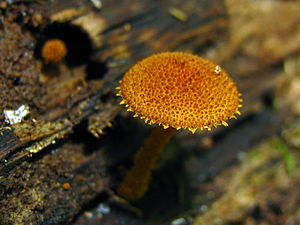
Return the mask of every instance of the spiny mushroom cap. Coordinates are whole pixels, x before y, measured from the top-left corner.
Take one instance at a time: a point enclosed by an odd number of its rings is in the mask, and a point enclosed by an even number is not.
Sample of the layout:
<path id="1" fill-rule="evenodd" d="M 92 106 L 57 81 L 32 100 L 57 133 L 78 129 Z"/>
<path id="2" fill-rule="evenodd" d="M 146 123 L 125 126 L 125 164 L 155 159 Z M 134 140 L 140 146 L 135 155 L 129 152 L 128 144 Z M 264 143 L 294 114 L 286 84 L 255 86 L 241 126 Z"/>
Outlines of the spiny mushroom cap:
<path id="1" fill-rule="evenodd" d="M 221 67 L 207 60 L 195 55 L 179 52 L 166 52 L 153 55 L 142 60 L 134 65 L 124 76 L 120 83 L 119 92 L 117 95 L 123 98 L 121 104 L 125 104 L 129 111 L 135 111 L 135 117 L 140 117 L 150 124 L 156 123 L 166 128 L 170 126 L 178 129 L 183 128 L 188 129 L 194 133 L 197 128 L 210 130 L 212 126 L 216 126 L 221 124 L 228 126 L 226 122 L 229 118 L 236 118 L 234 114 L 240 114 L 239 109 L 241 100 L 240 95 L 235 83 Z"/>
<path id="2" fill-rule="evenodd" d="M 65 44 L 62 40 L 56 39 L 52 39 L 50 40 L 46 41 L 42 48 L 41 53 L 42 56 L 46 63 L 55 63 L 60 61 L 66 56 L 67 52 L 67 48 Z"/>

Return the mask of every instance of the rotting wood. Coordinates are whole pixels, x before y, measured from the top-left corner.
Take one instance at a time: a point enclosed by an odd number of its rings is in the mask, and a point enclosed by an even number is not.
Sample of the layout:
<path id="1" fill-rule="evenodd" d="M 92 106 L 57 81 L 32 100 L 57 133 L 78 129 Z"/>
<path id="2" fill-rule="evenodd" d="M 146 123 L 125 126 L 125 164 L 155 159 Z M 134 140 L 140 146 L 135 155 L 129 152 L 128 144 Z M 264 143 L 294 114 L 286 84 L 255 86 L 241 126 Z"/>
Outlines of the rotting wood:
<path id="1" fill-rule="evenodd" d="M 224 62 L 225 68 L 234 75 L 243 93 L 246 106 L 243 110 L 244 115 L 254 110 L 262 109 L 259 98 L 270 88 L 274 85 L 274 81 L 281 73 L 272 65 L 281 61 L 284 57 L 298 50 L 298 46 L 294 45 L 286 50 L 277 54 L 274 60 L 262 63 L 256 59 L 262 56 L 248 55 L 240 51 L 240 47 L 249 36 L 238 39 L 233 44 L 227 40 L 230 21 L 222 1 L 217 0 L 204 2 L 190 0 L 175 4 L 171 1 L 124 1 L 116 3 L 112 0 L 104 1 L 102 8 L 95 12 L 101 20 L 102 27 L 98 35 L 90 35 L 98 38 L 95 42 L 97 47 L 92 58 L 106 62 L 109 69 L 103 82 L 91 81 L 84 82 L 83 69 L 66 70 L 65 76 L 54 78 L 41 87 L 42 93 L 39 97 L 45 104 L 41 106 L 40 111 L 33 111 L 32 115 L 21 125 L 14 125 L 14 129 L 2 127 L 0 141 L 0 165 L 1 205 L 8 213 L 0 217 L 0 222 L 8 223 L 17 218 L 16 223 L 49 224 L 67 223 L 88 203 L 109 187 L 110 174 L 105 175 L 107 167 L 111 166 L 101 151 L 102 146 L 96 146 L 97 150 L 93 155 L 84 154 L 85 145 L 76 146 L 68 140 L 76 125 L 82 124 L 88 119 L 88 129 L 97 136 L 114 118 L 118 112 L 118 101 L 110 94 L 117 85 L 117 80 L 127 69 L 130 64 L 153 52 L 177 50 L 200 53 L 219 62 Z M 60 14 L 60 21 L 77 24 L 80 18 L 84 17 L 93 9 L 91 1 L 83 1 L 65 0 L 63 1 L 41 1 L 41 5 L 35 5 L 36 10 L 49 17 L 50 23 L 57 20 L 56 16 Z M 168 12 L 173 6 L 188 15 L 186 20 L 179 20 Z M 28 131 L 28 127 L 39 126 L 34 129 L 41 129 L 48 124 L 56 128 L 38 134 Z M 220 159 L 216 169 L 222 170 L 226 163 L 233 160 L 233 155 L 225 156 Z M 262 124 L 261 135 L 268 133 L 269 123 Z M 57 95 L 49 93 L 50 87 L 57 88 L 55 93 L 62 93 L 59 97 L 62 101 L 57 100 Z M 209 168 L 203 166 L 202 172 L 209 177 L 216 175 L 210 173 Z M 61 185 L 66 182 L 71 183 L 71 188 L 67 192 Z M 211 154 L 207 159 L 215 156 L 219 152 L 212 149 Z M 14 131 L 27 127 L 26 134 Z M 108 94 L 108 100 L 104 103 L 100 98 Z M 64 11 L 72 8 L 74 14 Z M 257 46 L 260 40 L 251 43 Z M 229 14 L 231 20 L 236 14 Z M 38 123 L 29 120 L 34 118 Z M 54 191 L 49 198 L 45 197 Z M 233 65 L 233 61 L 241 67 Z M 46 22 L 39 22 L 44 26 Z M 214 42 L 212 46 L 206 46 Z M 239 150 L 235 149 L 233 154 Z M 75 154 L 71 153 L 77 150 Z"/>

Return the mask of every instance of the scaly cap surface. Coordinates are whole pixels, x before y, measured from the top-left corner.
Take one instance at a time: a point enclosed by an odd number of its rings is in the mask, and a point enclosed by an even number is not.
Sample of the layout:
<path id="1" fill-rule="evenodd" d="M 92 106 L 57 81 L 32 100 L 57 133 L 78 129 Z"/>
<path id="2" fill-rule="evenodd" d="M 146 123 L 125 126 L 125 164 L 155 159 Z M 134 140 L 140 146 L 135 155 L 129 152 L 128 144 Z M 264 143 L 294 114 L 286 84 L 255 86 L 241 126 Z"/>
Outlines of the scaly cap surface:
<path id="1" fill-rule="evenodd" d="M 66 56 L 67 52 L 67 48 L 65 44 L 62 40 L 56 39 L 52 39 L 50 40 L 46 41 L 42 48 L 41 53 L 42 56 L 46 63 L 55 63 L 60 61 Z"/>
<path id="2" fill-rule="evenodd" d="M 230 118 L 236 118 L 234 114 L 240 114 L 239 109 L 241 106 L 241 95 L 238 90 L 235 83 L 221 67 L 207 60 L 195 55 L 179 52 L 166 52 L 155 54 L 140 61 L 133 66 L 124 76 L 120 83 L 119 92 L 117 95 L 123 98 L 120 104 L 125 104 L 129 111 L 135 112 L 134 117 L 139 117 L 145 120 L 146 123 L 152 124 L 156 123 L 166 128 L 170 126 L 178 129 L 182 128 L 187 129 L 194 133 L 198 128 L 210 130 L 212 126 L 222 125 L 228 126 L 226 121 Z"/>

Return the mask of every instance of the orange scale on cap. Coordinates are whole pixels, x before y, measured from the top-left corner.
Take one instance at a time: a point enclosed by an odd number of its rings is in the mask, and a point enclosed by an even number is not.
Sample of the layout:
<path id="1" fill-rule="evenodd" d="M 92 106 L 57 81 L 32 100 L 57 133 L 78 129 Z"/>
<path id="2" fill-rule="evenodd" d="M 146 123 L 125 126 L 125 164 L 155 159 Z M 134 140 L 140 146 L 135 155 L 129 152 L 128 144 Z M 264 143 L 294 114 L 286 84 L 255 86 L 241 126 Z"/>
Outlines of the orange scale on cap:
<path id="1" fill-rule="evenodd" d="M 182 127 L 192 131 L 198 128 L 203 128 L 210 129 L 212 126 L 221 124 L 226 125 L 225 121 L 231 118 L 235 118 L 234 114 L 239 113 L 240 101 L 241 103 L 240 94 L 233 80 L 223 70 L 216 72 L 217 65 L 196 55 L 179 52 L 166 52 L 153 55 L 142 60 L 135 64 L 124 76 L 121 83 L 118 95 L 123 98 L 123 103 L 129 105 L 132 110 L 138 113 L 140 117 L 146 118 L 154 123 L 175 127 L 175 128 Z"/>

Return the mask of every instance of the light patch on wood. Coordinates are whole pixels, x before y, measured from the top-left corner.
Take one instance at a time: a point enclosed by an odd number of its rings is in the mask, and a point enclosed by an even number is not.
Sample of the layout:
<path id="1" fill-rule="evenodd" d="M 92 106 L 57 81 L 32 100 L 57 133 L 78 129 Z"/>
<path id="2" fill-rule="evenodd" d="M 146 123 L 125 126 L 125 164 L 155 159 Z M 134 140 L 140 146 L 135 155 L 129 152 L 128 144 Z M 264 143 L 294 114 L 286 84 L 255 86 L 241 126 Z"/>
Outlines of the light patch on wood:
<path id="1" fill-rule="evenodd" d="M 76 19 L 72 22 L 72 24 L 77 25 L 81 27 L 88 33 L 92 40 L 95 46 L 97 47 L 102 45 L 102 39 L 100 33 L 101 35 L 102 31 L 106 28 L 106 21 L 100 16 L 94 12 L 90 12 L 90 13 L 84 15 Z"/>
<path id="2" fill-rule="evenodd" d="M 186 13 L 180 9 L 173 7 L 172 6 L 169 10 L 169 14 L 175 18 L 183 22 L 187 21 L 188 17 Z"/>
<path id="3" fill-rule="evenodd" d="M 86 8 L 82 7 L 83 8 L 69 8 L 58 12 L 52 15 L 51 14 L 50 20 L 53 22 L 64 22 L 69 21 L 76 17 L 80 16 L 86 13 Z"/>

